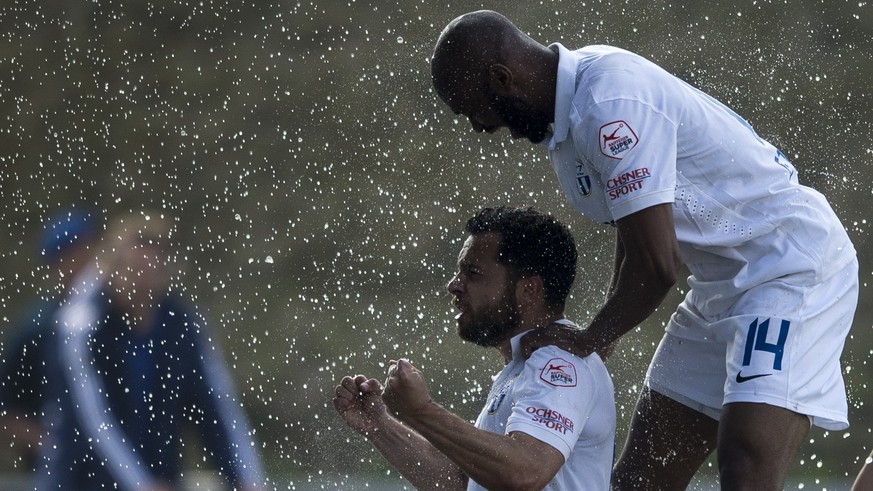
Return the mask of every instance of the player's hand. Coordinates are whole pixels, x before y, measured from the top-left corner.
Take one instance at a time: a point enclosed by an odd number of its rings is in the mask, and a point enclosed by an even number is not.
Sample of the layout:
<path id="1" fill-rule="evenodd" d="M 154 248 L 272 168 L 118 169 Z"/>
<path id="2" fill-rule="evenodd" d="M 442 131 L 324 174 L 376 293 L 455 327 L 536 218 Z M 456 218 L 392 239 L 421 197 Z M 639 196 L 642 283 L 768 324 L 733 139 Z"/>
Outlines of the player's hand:
<path id="1" fill-rule="evenodd" d="M 537 349 L 544 346 L 555 346 L 583 358 L 595 352 L 605 361 L 615 349 L 615 343 L 605 345 L 596 338 L 587 330 L 558 323 L 553 323 L 548 326 L 528 332 L 521 339 L 521 353 L 524 358 L 528 358 Z"/>
<path id="2" fill-rule="evenodd" d="M 390 360 L 389 367 L 383 398 L 386 405 L 399 419 L 407 421 L 415 416 L 432 401 L 422 373 L 404 358 L 396 361 Z"/>
<path id="3" fill-rule="evenodd" d="M 363 435 L 367 436 L 378 429 L 381 421 L 387 414 L 382 399 L 383 388 L 377 380 L 368 378 L 362 374 L 353 378 L 348 376 L 344 377 L 336 388 L 333 404 L 338 413 L 350 427 Z"/>

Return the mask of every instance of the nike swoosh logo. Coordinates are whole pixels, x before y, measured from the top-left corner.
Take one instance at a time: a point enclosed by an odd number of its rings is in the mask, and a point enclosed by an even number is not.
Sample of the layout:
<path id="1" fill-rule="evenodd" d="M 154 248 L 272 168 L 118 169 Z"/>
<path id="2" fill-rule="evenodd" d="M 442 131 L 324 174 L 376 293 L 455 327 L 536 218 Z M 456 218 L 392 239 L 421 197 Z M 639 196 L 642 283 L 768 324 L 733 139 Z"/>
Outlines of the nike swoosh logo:
<path id="1" fill-rule="evenodd" d="M 750 376 L 742 376 L 742 372 L 738 372 L 736 376 L 736 382 L 738 383 L 742 383 L 758 378 L 772 375 L 772 373 L 760 374 L 758 374 Z"/>

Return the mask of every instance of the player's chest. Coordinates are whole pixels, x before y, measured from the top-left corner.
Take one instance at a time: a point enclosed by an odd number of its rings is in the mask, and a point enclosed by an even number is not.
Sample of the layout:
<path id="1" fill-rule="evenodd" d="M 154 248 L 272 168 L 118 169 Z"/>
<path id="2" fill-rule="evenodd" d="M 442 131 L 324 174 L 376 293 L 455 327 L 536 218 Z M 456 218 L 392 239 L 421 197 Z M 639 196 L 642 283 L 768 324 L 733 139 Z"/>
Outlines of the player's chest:
<path id="1" fill-rule="evenodd" d="M 567 141 L 558 145 L 549 152 L 551 161 L 556 175 L 563 191 L 568 200 L 575 209 L 589 218 L 600 223 L 612 223 L 612 216 L 609 206 L 610 197 L 608 193 L 609 189 L 599 172 L 590 165 L 586 161 L 571 142 Z"/>

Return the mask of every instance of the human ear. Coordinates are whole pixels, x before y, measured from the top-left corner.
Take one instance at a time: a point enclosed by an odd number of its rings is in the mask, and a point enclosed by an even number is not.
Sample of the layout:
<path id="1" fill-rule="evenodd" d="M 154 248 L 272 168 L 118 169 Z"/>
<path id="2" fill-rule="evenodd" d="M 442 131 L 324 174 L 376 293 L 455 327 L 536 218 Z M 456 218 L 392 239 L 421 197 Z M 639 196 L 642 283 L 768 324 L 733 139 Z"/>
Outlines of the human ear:
<path id="1" fill-rule="evenodd" d="M 544 291 L 542 278 L 539 275 L 523 276 L 516 284 L 516 297 L 522 305 L 534 305 L 540 302 L 544 301 Z"/>
<path id="2" fill-rule="evenodd" d="M 489 86 L 493 91 L 499 95 L 503 95 L 509 92 L 514 80 L 513 72 L 507 66 L 500 64 L 494 64 L 489 67 L 488 74 L 488 78 Z"/>

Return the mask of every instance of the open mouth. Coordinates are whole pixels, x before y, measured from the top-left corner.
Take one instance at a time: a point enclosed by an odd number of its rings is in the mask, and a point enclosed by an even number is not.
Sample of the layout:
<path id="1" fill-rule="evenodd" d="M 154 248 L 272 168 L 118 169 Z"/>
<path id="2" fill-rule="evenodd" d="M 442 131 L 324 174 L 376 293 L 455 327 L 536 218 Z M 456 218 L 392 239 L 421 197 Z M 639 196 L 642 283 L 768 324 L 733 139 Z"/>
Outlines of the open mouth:
<path id="1" fill-rule="evenodd" d="M 464 315 L 465 311 L 465 310 L 462 304 L 457 299 L 453 299 L 451 302 L 452 306 L 458 310 L 458 312 L 453 319 L 458 320 Z"/>

